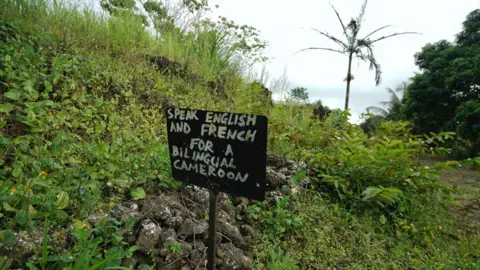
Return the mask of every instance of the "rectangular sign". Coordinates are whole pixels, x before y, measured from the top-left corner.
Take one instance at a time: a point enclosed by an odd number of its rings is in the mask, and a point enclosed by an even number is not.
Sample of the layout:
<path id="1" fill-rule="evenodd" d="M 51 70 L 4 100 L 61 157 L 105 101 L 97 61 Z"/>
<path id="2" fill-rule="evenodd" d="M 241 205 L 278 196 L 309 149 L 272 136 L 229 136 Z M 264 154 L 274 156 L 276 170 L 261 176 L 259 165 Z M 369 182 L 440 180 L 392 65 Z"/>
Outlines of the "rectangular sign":
<path id="1" fill-rule="evenodd" d="M 258 200 L 265 200 L 267 126 L 268 122 L 267 116 L 247 114 L 242 114 L 191 109 L 170 108 L 166 109 L 168 142 L 173 176 L 177 180 L 227 193 L 236 196 L 240 196 Z"/>

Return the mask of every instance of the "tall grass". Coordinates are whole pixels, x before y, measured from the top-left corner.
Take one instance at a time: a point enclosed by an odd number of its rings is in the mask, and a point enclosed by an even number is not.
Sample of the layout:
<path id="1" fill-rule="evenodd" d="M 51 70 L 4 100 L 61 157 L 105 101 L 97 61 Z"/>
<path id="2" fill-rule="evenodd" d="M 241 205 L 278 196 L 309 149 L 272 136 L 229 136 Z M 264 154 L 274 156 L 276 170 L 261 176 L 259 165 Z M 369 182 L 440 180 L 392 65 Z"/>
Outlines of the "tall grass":
<path id="1" fill-rule="evenodd" d="M 236 55 L 236 47 L 228 37 L 228 33 L 220 28 L 204 27 L 189 27 L 189 31 L 177 29 L 163 30 L 163 32 L 154 34 L 143 25 L 140 18 L 129 12 L 123 12 L 115 16 L 110 16 L 101 10 L 85 3 L 75 2 L 64 0 L 5 0 L 0 2 L 0 18 L 21 23 L 22 27 L 27 27 L 32 31 L 41 31 L 70 49 L 72 47 L 86 51 L 103 52 L 126 58 L 148 54 L 165 56 L 187 66 L 195 72 L 209 80 L 217 79 L 221 75 L 240 77 L 247 67 Z"/>

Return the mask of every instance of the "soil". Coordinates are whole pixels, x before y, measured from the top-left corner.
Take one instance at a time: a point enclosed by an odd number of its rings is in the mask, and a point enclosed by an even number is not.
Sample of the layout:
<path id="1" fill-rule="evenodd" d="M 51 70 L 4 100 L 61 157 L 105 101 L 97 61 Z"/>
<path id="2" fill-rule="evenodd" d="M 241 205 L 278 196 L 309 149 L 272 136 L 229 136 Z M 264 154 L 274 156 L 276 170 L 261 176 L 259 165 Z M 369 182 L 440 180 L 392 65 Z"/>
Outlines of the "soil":
<path id="1" fill-rule="evenodd" d="M 443 170 L 440 181 L 452 187 L 456 186 L 458 188 L 458 192 L 455 196 L 457 203 L 458 201 L 462 206 L 452 206 L 450 208 L 457 218 L 458 224 L 469 231 L 473 231 L 480 232 L 480 171 L 466 168 L 459 168 L 455 171 Z M 429 158 L 422 161 L 427 165 L 432 165 L 436 162 L 447 161 L 442 159 L 433 159 Z"/>

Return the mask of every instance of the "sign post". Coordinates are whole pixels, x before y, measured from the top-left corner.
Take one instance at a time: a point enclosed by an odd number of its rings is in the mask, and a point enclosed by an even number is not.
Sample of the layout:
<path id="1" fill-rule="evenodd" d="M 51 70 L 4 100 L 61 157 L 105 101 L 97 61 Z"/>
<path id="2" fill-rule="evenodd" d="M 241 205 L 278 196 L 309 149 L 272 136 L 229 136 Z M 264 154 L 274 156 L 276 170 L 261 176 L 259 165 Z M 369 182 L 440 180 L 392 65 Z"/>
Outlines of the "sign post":
<path id="1" fill-rule="evenodd" d="M 215 251 L 216 219 L 217 215 L 216 206 L 218 193 L 223 192 L 235 196 L 240 196 L 257 200 L 265 200 L 266 156 L 267 130 L 268 120 L 266 116 L 191 109 L 170 108 L 166 109 L 167 124 L 167 131 L 170 157 L 173 178 L 191 184 L 206 188 L 210 191 L 208 251 L 208 260 L 207 269 L 215 269 Z"/>
<path id="2" fill-rule="evenodd" d="M 207 268 L 208 270 L 213 269 L 211 270 L 215 269 L 215 265 L 216 243 L 216 229 L 217 209 L 216 211 L 217 205 L 217 198 L 218 192 L 211 189 L 209 191 L 210 200 L 209 201 L 209 219 L 208 252 L 208 257 Z"/>

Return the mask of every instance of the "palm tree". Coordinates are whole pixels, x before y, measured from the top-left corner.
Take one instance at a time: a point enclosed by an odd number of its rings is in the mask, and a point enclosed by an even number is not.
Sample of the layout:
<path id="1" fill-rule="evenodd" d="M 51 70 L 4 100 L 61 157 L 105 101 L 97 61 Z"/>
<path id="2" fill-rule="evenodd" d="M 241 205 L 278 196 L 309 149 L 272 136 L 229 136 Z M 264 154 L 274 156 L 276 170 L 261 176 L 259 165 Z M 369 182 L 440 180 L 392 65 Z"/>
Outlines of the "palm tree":
<path id="1" fill-rule="evenodd" d="M 401 112 L 401 108 L 403 104 L 403 98 L 396 94 L 400 93 L 404 94 L 408 88 L 409 82 L 404 81 L 395 88 L 396 89 L 388 88 L 386 89 L 390 96 L 390 101 L 384 101 L 380 103 L 384 108 L 375 106 L 374 105 L 367 108 L 376 114 L 376 115 L 386 119 L 396 121 L 402 119 Z"/>
<path id="2" fill-rule="evenodd" d="M 410 34 L 420 34 L 416 32 L 400 32 L 387 35 L 377 38 L 373 38 L 372 35 L 384 29 L 393 26 L 391 25 L 385 25 L 375 30 L 362 38 L 358 36 L 361 29 L 368 0 L 365 0 L 361 8 L 360 15 L 356 18 L 352 18 L 348 25 L 344 24 L 339 14 L 333 5 L 331 5 L 341 25 L 345 39 L 339 38 L 333 36 L 327 32 L 321 31 L 317 29 L 311 29 L 333 41 L 340 47 L 336 49 L 320 47 L 313 47 L 305 48 L 295 53 L 310 50 L 324 50 L 339 53 L 348 57 L 348 67 L 346 79 L 346 87 L 345 110 L 348 109 L 350 89 L 350 83 L 353 78 L 351 71 L 352 60 L 355 58 L 368 63 L 370 70 L 375 69 L 375 81 L 377 86 L 379 85 L 381 78 L 381 69 L 375 58 L 373 51 L 373 45 L 378 42 L 395 36 Z"/>

